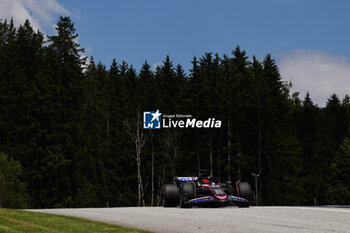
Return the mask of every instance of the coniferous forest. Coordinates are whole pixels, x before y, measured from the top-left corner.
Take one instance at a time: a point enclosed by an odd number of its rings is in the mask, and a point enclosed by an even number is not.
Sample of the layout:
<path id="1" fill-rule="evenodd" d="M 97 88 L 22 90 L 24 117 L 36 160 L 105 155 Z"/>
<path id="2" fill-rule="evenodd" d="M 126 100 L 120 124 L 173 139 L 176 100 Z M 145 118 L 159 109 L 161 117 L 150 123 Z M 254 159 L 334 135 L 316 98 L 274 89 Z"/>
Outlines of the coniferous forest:
<path id="1" fill-rule="evenodd" d="M 97 63 L 91 58 L 89 64 L 82 55 L 84 51 L 77 42 L 77 33 L 73 22 L 67 17 L 60 17 L 56 26 L 57 34 L 46 37 L 42 32 L 34 30 L 28 21 L 16 28 L 12 21 L 0 20 L 0 206 L 10 208 L 95 207 L 136 206 L 155 206 L 160 204 L 162 184 L 169 182 L 174 175 L 185 176 L 196 176 L 201 168 L 209 169 L 211 175 L 219 178 L 221 182 L 241 180 L 249 181 L 253 188 L 256 183 L 251 173 L 259 173 L 258 184 L 260 205 L 297 205 L 350 204 L 350 96 L 339 97 L 335 94 L 329 97 L 325 107 L 321 108 L 314 104 L 309 94 L 302 96 L 290 92 L 291 84 L 284 82 L 274 59 L 268 54 L 261 62 L 254 57 L 249 58 L 243 48 L 237 47 L 222 57 L 214 53 L 205 53 L 200 57 L 193 57 L 191 70 L 187 73 L 179 64 L 174 64 L 166 53 L 162 65 L 155 70 L 145 61 L 141 69 L 137 70 L 125 61 L 112 60 L 110 64 Z M 158 109 L 163 113 L 176 114 L 192 114 L 195 118 L 205 120 L 212 116 L 223 121 L 220 129 L 180 129 L 142 130 L 142 111 L 154 111 Z"/>

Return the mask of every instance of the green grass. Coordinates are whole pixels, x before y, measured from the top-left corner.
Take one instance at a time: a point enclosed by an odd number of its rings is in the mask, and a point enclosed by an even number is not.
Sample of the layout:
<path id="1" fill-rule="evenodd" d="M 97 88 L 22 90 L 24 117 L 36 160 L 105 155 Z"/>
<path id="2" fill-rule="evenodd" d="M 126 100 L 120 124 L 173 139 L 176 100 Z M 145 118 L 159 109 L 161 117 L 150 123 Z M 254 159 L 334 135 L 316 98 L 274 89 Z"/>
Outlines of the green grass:
<path id="1" fill-rule="evenodd" d="M 0 209 L 0 232 L 17 233 L 24 232 L 35 233 L 39 232 L 52 233 L 77 233 L 82 232 L 86 233 L 105 232 L 130 232 L 132 233 L 147 232 L 136 229 L 126 228 L 115 225 L 100 222 L 92 221 L 80 218 L 61 216 L 41 213 L 37 213 L 20 210 L 6 209 Z"/>

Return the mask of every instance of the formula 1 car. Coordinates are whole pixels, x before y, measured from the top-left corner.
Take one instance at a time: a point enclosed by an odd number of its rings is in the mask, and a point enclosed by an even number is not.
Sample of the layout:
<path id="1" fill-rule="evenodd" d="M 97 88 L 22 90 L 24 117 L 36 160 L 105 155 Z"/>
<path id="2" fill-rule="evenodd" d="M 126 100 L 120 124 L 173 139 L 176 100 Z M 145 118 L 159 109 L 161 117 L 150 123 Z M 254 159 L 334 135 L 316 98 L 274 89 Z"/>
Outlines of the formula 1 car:
<path id="1" fill-rule="evenodd" d="M 252 191 L 249 183 L 237 181 L 234 189 L 229 182 L 223 184 L 218 183 L 216 178 L 208 176 L 207 174 L 203 174 L 198 177 L 173 177 L 173 184 L 165 184 L 163 187 L 162 198 L 163 196 L 163 207 L 175 207 L 179 206 L 182 208 L 190 208 L 193 206 L 209 206 L 216 207 L 221 206 L 236 205 L 239 207 L 249 207 L 252 200 Z"/>

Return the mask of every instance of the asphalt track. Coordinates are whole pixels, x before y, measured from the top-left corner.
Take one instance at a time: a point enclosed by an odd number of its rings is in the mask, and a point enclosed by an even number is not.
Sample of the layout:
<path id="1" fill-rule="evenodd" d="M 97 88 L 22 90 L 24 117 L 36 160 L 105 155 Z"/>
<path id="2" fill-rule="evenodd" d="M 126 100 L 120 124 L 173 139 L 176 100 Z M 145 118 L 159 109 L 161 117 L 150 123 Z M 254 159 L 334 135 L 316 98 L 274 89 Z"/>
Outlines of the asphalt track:
<path id="1" fill-rule="evenodd" d="M 350 233 L 350 209 L 342 208 L 302 207 L 262 207 L 240 208 L 235 207 L 217 208 L 197 208 L 187 209 L 173 208 L 151 207 L 139 208 L 141 207 L 128 207 L 126 208 L 95 208 L 73 209 L 51 209 L 29 210 L 31 211 L 48 213 L 80 217 L 119 225 L 147 230 L 154 232 L 224 232 L 251 233 L 289 233 L 293 232 L 322 233 Z"/>

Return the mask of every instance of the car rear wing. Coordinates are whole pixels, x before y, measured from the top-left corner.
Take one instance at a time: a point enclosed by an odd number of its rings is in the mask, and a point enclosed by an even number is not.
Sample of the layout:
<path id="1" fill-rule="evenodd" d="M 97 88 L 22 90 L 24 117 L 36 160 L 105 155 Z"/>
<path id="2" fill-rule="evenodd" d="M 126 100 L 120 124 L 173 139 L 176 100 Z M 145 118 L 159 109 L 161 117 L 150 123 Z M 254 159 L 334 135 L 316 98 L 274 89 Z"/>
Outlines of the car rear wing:
<path id="1" fill-rule="evenodd" d="M 180 177 L 176 176 L 172 179 L 176 182 L 193 182 L 198 180 L 198 177 Z"/>

